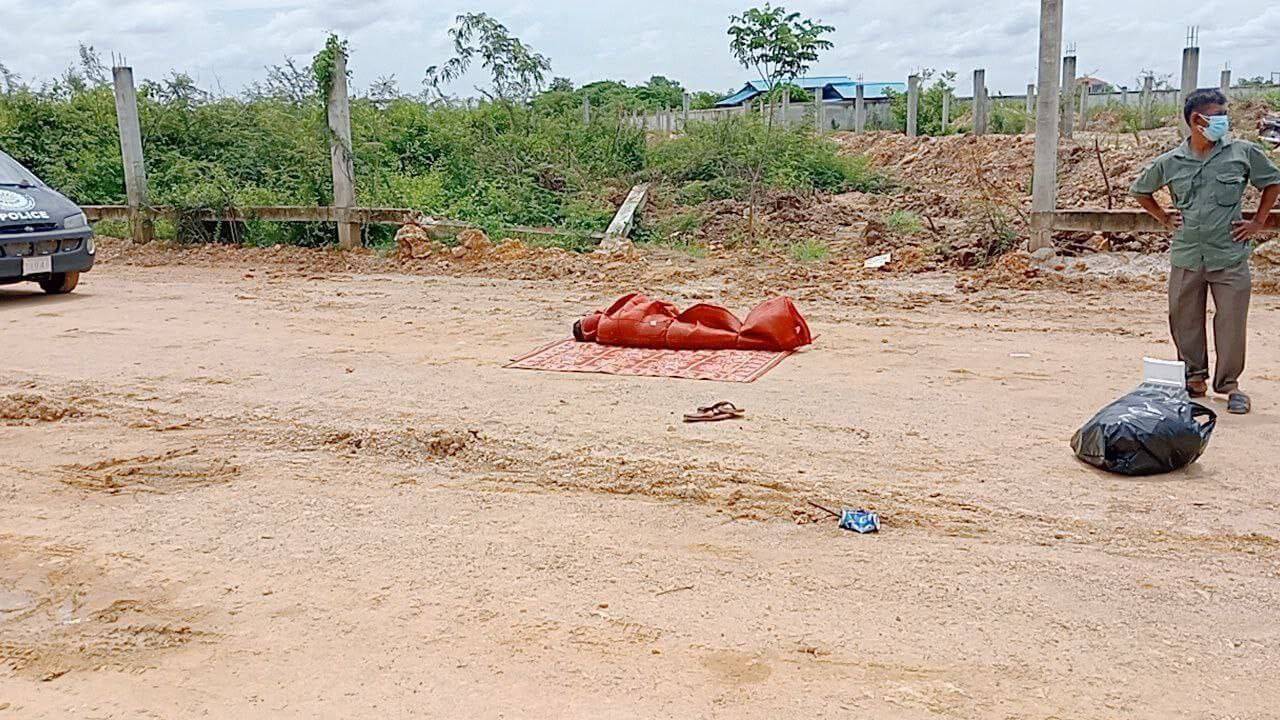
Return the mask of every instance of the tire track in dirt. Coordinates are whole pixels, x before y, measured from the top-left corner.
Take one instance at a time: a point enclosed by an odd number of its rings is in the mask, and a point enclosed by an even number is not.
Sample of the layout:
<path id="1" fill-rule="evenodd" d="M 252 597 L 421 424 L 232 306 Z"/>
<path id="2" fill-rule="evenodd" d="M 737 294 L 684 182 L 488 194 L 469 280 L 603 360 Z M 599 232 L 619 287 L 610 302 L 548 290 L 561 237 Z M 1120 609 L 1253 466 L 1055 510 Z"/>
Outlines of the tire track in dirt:
<path id="1" fill-rule="evenodd" d="M 259 410 L 240 414 L 188 417 L 185 426 L 199 435 L 202 452 L 191 446 L 160 454 L 108 459 L 90 464 L 61 466 L 62 483 L 99 492 L 173 492 L 232 481 L 252 459 L 233 464 L 216 452 L 239 455 L 262 449 L 312 456 L 320 452 L 341 461 L 370 463 L 371 477 L 389 460 L 404 480 L 495 492 L 573 492 L 644 497 L 662 501 L 691 502 L 711 507 L 740 520 L 785 520 L 801 524 L 830 521 L 806 501 L 840 504 L 840 500 L 878 511 L 886 527 L 917 530 L 948 537 L 1024 545 L 1073 544 L 1119 555 L 1176 558 L 1226 553 L 1269 559 L 1280 556 L 1280 539 L 1263 534 L 1203 533 L 1138 526 L 1114 527 L 1104 522 L 988 505 L 931 491 L 864 486 L 850 488 L 846 477 L 792 476 L 760 470 L 755 466 L 689 456 L 673 458 L 606 452 L 591 446 L 571 447 L 529 441 L 520 428 L 476 428 L 421 422 L 427 428 L 377 424 L 306 423 L 291 412 Z M 139 406 L 135 393 L 95 392 L 99 415 L 113 419 L 158 417 L 171 421 L 173 413 L 155 408 L 150 403 L 177 404 L 177 400 L 150 396 Z M 440 482 L 440 468 L 452 479 Z"/>
<path id="2" fill-rule="evenodd" d="M 109 459 L 89 464 L 72 464 L 59 466 L 60 481 L 69 486 L 85 490 L 114 494 L 127 491 L 167 493 L 228 482 L 239 474 L 240 468 L 222 457 L 200 457 L 200 449 L 191 447 L 173 450 L 154 455 L 142 455 Z"/>
<path id="3" fill-rule="evenodd" d="M 212 642 L 217 635 L 193 626 L 198 615 L 178 610 L 150 589 L 136 586 L 110 567 L 110 557 L 93 558 L 77 547 L 45 543 L 36 538 L 0 534 L 0 646 L 0 676 L 6 674 L 48 681 L 73 671 L 117 670 L 143 672 L 163 653 L 197 642 Z"/>

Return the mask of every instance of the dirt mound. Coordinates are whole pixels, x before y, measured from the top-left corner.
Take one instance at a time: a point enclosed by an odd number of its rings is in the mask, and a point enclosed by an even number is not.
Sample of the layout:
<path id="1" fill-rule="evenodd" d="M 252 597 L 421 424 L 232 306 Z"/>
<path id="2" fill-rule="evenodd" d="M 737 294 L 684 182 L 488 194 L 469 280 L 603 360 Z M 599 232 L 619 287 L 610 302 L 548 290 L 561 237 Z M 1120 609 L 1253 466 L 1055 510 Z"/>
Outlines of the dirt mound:
<path id="1" fill-rule="evenodd" d="M 28 393 L 15 393 L 0 397 L 0 421 L 14 421 L 18 423 L 33 422 L 53 422 L 70 417 L 77 417 L 82 413 L 71 404 Z"/>
<path id="2" fill-rule="evenodd" d="M 408 460 L 451 458 L 475 448 L 482 439 L 481 432 L 473 429 L 436 429 L 424 431 L 409 428 L 403 431 L 393 432 L 377 430 L 343 431 L 329 433 L 323 439 L 322 444 L 328 447 L 340 449 L 350 454 L 371 453 Z"/>

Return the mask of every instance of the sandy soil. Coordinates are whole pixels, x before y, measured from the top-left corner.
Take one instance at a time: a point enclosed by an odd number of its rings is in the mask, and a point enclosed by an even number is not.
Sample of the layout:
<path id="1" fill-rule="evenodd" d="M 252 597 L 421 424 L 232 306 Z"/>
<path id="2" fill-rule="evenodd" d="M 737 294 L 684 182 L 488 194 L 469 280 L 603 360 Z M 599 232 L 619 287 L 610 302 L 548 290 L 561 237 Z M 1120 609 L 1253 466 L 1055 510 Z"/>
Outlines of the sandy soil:
<path id="1" fill-rule="evenodd" d="M 751 386 L 503 370 L 505 359 L 565 334 L 573 318 L 624 289 L 602 279 L 551 281 L 440 275 L 284 272 L 245 255 L 224 266 L 103 264 L 71 296 L 53 299 L 6 287 L 0 298 L 0 718 L 210 717 L 953 718 L 1278 717 L 1280 654 L 1280 484 L 1275 449 L 1280 440 L 1280 298 L 1256 299 L 1250 377 L 1257 413 L 1223 420 L 1207 456 L 1189 471 L 1145 481 L 1105 476 L 1075 463 L 1066 441 L 1091 412 L 1133 386 L 1143 354 L 1169 356 L 1160 293 L 1152 289 L 956 291 L 955 277 L 932 274 L 856 281 L 841 295 L 804 302 L 820 342 Z M 846 534 L 812 512 L 805 500 L 877 509 L 886 523 L 878 537 Z M 678 418 L 697 403 L 728 398 L 750 410 L 744 422 L 686 426 Z M 722 284 L 702 278 L 656 288 L 681 298 L 733 297 Z"/>

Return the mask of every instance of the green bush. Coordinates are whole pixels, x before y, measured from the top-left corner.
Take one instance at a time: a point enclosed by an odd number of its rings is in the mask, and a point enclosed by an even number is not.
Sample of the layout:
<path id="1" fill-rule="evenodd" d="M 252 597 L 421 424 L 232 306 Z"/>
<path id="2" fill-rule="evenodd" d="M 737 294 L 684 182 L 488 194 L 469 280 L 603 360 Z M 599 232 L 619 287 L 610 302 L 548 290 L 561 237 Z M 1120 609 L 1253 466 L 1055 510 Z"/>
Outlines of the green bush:
<path id="1" fill-rule="evenodd" d="M 427 214 L 474 222 L 490 229 L 512 224 L 603 230 L 615 210 L 608 201 L 609 184 L 626 185 L 644 166 L 646 151 L 643 133 L 611 122 L 581 123 L 579 107 L 559 111 L 502 104 L 463 108 L 430 105 L 411 97 L 379 101 L 363 98 L 352 101 L 353 152 L 361 205 L 415 208 Z M 191 208 L 266 205 L 325 205 L 332 200 L 332 184 L 325 111 L 317 93 L 295 101 L 263 94 L 218 98 L 168 85 L 145 82 L 139 89 L 139 110 L 153 204 Z M 122 204 L 125 198 L 112 90 L 103 85 L 71 89 L 59 86 L 0 93 L 0 147 L 80 204 Z M 322 225 L 250 223 L 251 242 L 317 245 L 335 241 L 335 227 Z"/>
<path id="2" fill-rule="evenodd" d="M 896 233 L 903 234 L 912 234 L 920 232 L 923 228 L 923 223 L 919 215 L 910 211 L 902 210 L 898 210 L 889 214 L 886 218 L 885 223 L 887 228 Z"/>
<path id="3" fill-rule="evenodd" d="M 792 244 L 789 250 L 791 257 L 798 262 L 817 262 L 827 259 L 829 252 L 828 246 L 820 240 L 811 239 Z"/>
<path id="4" fill-rule="evenodd" d="M 744 198 L 754 179 L 772 188 L 806 192 L 880 191 L 886 187 L 886 178 L 872 169 L 864 158 L 839 155 L 839 145 L 804 128 L 789 129 L 770 127 L 756 115 L 735 116 L 721 122 L 691 124 L 684 135 L 661 141 L 649 151 L 648 173 L 653 179 L 667 181 L 677 185 L 677 200 L 687 204 L 724 196 Z"/>
<path id="5" fill-rule="evenodd" d="M 942 125 L 942 109 L 943 99 L 946 94 L 954 92 L 955 71 L 942 72 L 932 84 L 927 84 L 937 73 L 932 69 L 926 69 L 921 74 L 921 90 L 917 113 L 917 130 L 919 135 L 936 136 L 944 134 Z M 891 88 L 886 88 L 885 92 L 890 102 L 890 122 L 874 129 L 895 129 L 900 132 L 905 132 L 907 124 L 908 106 L 908 93 L 895 91 Z M 954 96 L 950 105 L 950 112 L 952 120 L 958 114 Z M 952 121 L 947 129 L 945 134 L 956 132 Z"/>

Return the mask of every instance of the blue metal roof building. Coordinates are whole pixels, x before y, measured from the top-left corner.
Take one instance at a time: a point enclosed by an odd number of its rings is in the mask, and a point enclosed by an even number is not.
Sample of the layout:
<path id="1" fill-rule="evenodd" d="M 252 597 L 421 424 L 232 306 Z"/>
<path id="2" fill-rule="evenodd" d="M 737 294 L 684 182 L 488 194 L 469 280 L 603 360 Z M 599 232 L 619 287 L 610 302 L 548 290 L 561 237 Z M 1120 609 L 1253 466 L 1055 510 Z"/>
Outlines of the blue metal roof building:
<path id="1" fill-rule="evenodd" d="M 886 97 L 885 89 L 891 89 L 896 92 L 906 92 L 907 87 L 905 83 L 878 83 L 858 82 L 846 76 L 820 76 L 822 77 L 802 78 L 791 81 L 792 84 L 811 93 L 820 90 L 824 101 L 854 100 L 856 96 L 856 89 L 859 84 L 864 85 L 864 99 L 876 99 Z M 716 107 L 731 107 L 741 105 L 759 96 L 767 91 L 767 85 L 762 81 L 749 81 L 740 91 L 717 102 Z"/>

